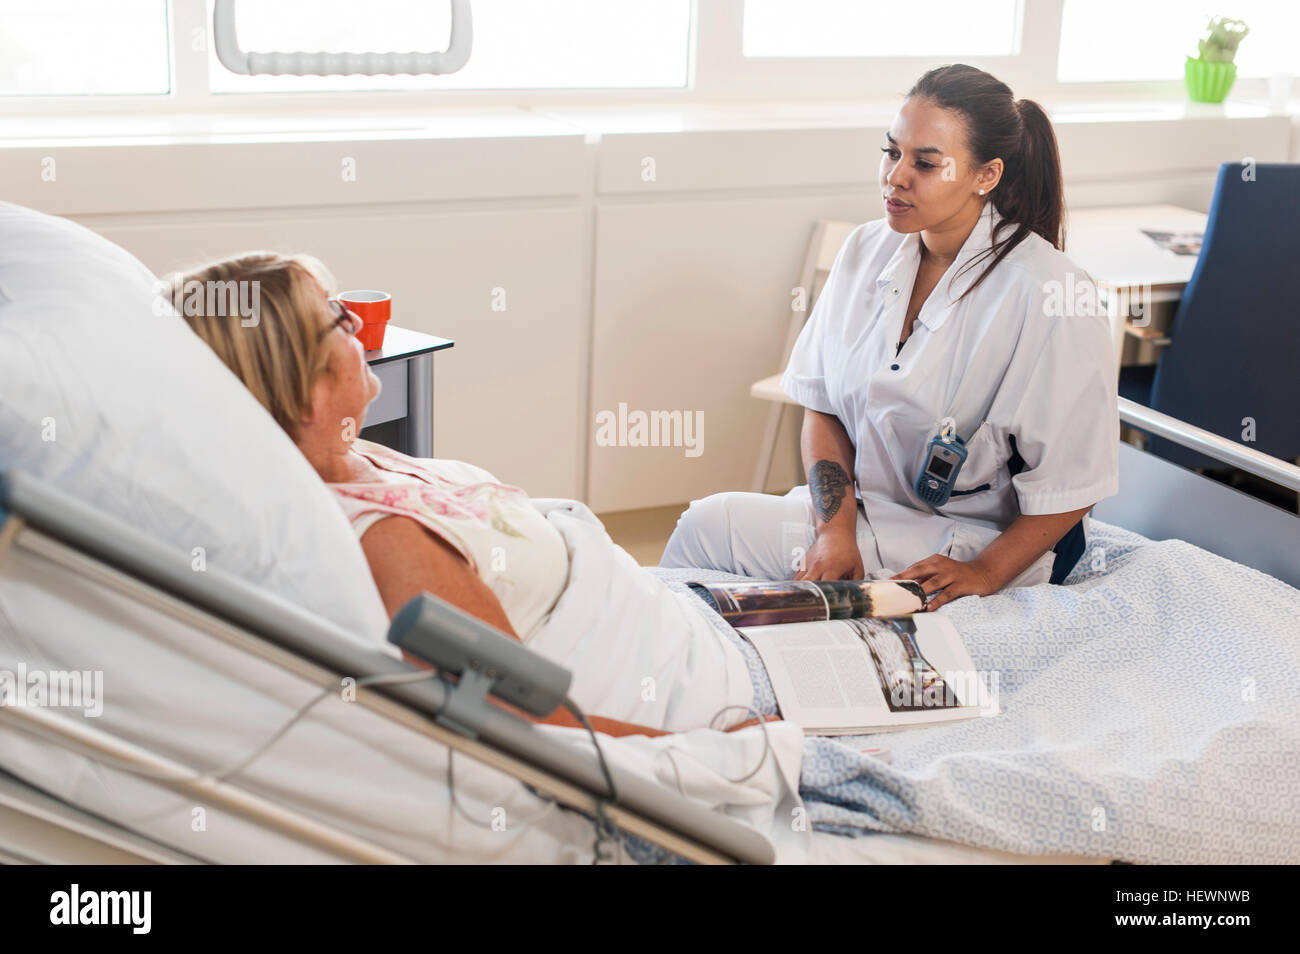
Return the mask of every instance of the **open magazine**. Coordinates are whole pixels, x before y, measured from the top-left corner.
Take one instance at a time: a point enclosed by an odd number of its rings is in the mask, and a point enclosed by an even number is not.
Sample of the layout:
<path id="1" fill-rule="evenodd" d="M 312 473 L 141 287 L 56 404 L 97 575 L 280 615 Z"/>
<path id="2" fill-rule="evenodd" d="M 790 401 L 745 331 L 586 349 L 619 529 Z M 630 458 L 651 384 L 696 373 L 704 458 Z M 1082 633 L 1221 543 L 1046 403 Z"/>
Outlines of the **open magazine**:
<path id="1" fill-rule="evenodd" d="M 924 612 L 925 597 L 920 585 L 911 581 L 798 581 L 689 584 L 753 645 L 764 662 L 783 716 L 815 735 L 865 734 L 997 714 L 996 681 L 977 672 L 958 633 L 944 614 Z"/>

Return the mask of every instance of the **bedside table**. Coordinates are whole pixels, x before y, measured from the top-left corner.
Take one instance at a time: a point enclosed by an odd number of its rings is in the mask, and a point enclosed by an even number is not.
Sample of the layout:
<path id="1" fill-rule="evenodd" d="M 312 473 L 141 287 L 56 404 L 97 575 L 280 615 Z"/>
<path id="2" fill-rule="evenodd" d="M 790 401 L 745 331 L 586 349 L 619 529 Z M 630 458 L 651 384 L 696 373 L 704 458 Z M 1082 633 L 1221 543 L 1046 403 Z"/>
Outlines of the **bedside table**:
<path id="1" fill-rule="evenodd" d="M 395 326 L 390 322 L 386 330 L 383 348 L 365 352 L 367 362 L 382 383 L 381 393 L 367 409 L 366 424 L 359 436 L 364 439 L 383 444 L 412 457 L 428 458 L 433 456 L 433 360 L 436 352 L 454 347 L 454 341 Z"/>

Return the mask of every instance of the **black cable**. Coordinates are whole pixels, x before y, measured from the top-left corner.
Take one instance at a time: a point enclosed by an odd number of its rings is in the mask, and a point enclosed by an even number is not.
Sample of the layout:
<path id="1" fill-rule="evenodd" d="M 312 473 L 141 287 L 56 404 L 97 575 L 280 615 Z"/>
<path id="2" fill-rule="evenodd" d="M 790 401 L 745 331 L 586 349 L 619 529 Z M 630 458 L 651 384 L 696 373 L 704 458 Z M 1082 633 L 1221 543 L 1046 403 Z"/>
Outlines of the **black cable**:
<path id="1" fill-rule="evenodd" d="M 610 771 L 594 730 L 586 716 L 572 699 L 566 696 L 561 703 L 581 724 L 588 732 L 596 752 L 608 791 L 607 798 L 612 803 L 617 803 L 617 794 L 612 775 Z"/>
<path id="2" fill-rule="evenodd" d="M 622 844 L 613 836 L 617 828 L 608 818 L 605 812 L 605 806 L 617 803 L 617 793 L 612 775 L 594 729 L 586 716 L 573 700 L 566 696 L 561 703 L 580 723 L 587 731 L 594 747 L 607 788 L 607 796 L 596 800 L 595 838 L 593 846 L 593 866 L 605 860 L 604 847 L 612 840 L 617 844 Z"/>

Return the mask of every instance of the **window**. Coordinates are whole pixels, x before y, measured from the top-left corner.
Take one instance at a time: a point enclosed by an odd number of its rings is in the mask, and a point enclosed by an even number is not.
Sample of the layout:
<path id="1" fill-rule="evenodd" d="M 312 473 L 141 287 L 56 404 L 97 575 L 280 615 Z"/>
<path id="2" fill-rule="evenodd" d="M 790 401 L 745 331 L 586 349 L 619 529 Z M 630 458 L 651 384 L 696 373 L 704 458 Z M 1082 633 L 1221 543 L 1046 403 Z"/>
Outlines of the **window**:
<path id="1" fill-rule="evenodd" d="M 812 101 L 886 98 L 934 65 L 966 61 L 990 70 L 1022 96 L 1043 100 L 1164 98 L 1183 102 L 1182 67 L 1213 14 L 1239 17 L 1252 27 L 1236 56 L 1239 72 L 1232 99 L 1258 99 L 1278 73 L 1296 73 L 1295 38 L 1300 35 L 1300 0 L 1039 0 L 928 0 L 918 8 L 880 0 L 472 0 L 473 52 L 464 70 L 445 76 L 240 76 L 218 62 L 210 39 L 213 0 L 0 0 L 0 112 L 18 115 L 239 112 L 254 107 L 284 113 L 305 103 L 358 112 L 411 105 L 490 108 L 553 104 L 602 106 L 654 102 L 672 105 L 787 99 L 792 110 Z M 250 51 L 436 51 L 448 47 L 451 0 L 237 0 L 234 10 L 241 47 Z"/>
<path id="2" fill-rule="evenodd" d="M 167 94 L 170 88 L 167 0 L 0 0 L 0 94 L 30 96 L 95 94 Z"/>
<path id="3" fill-rule="evenodd" d="M 1296 37 L 1300 35 L 1300 5 L 1291 0 L 1234 0 L 1227 4 L 1204 5 L 1199 2 L 1173 2 L 1158 0 L 1065 0 L 1061 33 L 1058 80 L 1062 82 L 1094 82 L 1136 80 L 1170 80 L 1183 78 L 1185 57 L 1198 54 L 1197 41 L 1205 37 L 1207 24 L 1214 15 L 1244 20 L 1251 29 L 1237 50 L 1238 77 L 1267 77 L 1276 72 L 1296 72 Z"/>
<path id="4" fill-rule="evenodd" d="M 344 76 L 340 77 L 238 76 L 223 68 L 213 52 L 210 57 L 210 81 L 213 92 L 394 89 L 631 88 L 684 88 L 688 81 L 691 22 L 691 0 L 473 0 L 473 51 L 468 64 L 459 72 L 443 76 Z M 442 50 L 448 46 L 450 5 L 443 0 L 247 0 L 236 4 L 236 25 L 241 47 L 247 50 L 358 52 L 377 51 Z"/>
<path id="5" fill-rule="evenodd" d="M 1019 35 L 1019 5 L 1017 0 L 985 0 L 976 4 L 966 0 L 929 0 L 919 7 L 882 0 L 744 0 L 743 51 L 746 57 L 902 57 L 960 55 L 969 57 L 1016 54 Z"/>

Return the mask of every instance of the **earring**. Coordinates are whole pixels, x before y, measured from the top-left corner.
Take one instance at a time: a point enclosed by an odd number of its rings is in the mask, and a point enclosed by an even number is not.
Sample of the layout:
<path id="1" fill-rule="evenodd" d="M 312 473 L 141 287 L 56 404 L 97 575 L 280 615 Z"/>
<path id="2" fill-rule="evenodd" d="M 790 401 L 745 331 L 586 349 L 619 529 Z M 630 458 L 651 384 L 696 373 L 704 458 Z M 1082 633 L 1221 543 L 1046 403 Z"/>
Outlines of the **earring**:
<path id="1" fill-rule="evenodd" d="M 980 189 L 979 191 L 979 195 L 982 196 L 986 193 L 984 189 Z"/>

